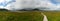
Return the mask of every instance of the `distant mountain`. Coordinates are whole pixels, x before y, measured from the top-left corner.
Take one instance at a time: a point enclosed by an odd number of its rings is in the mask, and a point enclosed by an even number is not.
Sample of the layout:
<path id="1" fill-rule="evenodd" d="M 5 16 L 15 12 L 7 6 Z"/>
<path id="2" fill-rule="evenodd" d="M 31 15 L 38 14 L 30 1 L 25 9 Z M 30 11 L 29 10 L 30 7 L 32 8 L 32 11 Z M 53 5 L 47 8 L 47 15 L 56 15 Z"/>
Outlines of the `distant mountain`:
<path id="1" fill-rule="evenodd" d="M 9 11 L 6 9 L 0 9 L 0 11 Z"/>
<path id="2" fill-rule="evenodd" d="M 17 11 L 38 11 L 40 10 L 36 8 L 34 9 L 28 8 L 30 9 L 22 9 Z"/>

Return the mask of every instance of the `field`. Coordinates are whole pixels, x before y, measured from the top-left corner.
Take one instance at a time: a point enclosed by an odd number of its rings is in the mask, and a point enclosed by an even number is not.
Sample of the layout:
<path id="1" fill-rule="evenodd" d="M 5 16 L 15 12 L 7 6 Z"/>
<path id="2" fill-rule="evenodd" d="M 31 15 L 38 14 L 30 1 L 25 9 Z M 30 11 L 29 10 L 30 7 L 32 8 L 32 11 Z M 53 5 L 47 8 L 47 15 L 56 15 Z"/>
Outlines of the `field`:
<path id="1" fill-rule="evenodd" d="M 4 11 L 0 11 L 0 21 L 43 21 L 43 16 L 42 16 L 40 11 L 30 11 L 22 12 L 24 11 L 18 12 L 14 12 Z M 43 13 L 47 16 L 48 20 L 49 21 L 60 21 L 60 12 L 56 12 L 52 11 L 54 12 L 48 11 L 44 12 Z"/>

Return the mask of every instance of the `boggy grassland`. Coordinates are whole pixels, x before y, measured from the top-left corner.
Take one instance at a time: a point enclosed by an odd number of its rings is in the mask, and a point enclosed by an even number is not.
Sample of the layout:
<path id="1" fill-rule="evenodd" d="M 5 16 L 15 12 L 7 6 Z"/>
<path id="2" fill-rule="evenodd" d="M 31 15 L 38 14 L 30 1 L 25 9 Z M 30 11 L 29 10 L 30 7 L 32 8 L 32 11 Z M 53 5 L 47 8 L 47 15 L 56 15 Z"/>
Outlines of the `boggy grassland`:
<path id="1" fill-rule="evenodd" d="M 41 15 L 41 11 L 24 11 L 26 12 L 22 11 L 16 12 L 4 11 L 0 11 L 0 21 L 43 21 L 43 16 Z M 60 12 L 48 11 L 44 11 L 43 13 L 47 16 L 48 20 L 49 21 L 60 21 Z"/>

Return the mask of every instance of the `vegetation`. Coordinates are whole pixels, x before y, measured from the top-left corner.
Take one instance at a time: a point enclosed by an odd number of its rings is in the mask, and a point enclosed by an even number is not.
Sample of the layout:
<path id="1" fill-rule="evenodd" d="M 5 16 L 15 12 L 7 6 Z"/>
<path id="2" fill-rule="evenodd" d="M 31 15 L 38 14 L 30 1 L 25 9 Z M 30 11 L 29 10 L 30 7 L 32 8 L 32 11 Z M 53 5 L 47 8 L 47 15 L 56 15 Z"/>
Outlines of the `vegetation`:
<path id="1" fill-rule="evenodd" d="M 0 21 L 42 21 L 43 20 L 43 16 L 42 16 L 40 11 L 27 11 L 23 12 L 25 11 L 18 12 L 14 12 L 4 11 L 0 11 Z M 60 12 L 53 12 L 49 11 L 51 12 L 47 11 L 45 12 L 43 12 L 47 17 L 49 21 L 60 21 Z"/>
<path id="2" fill-rule="evenodd" d="M 60 21 L 59 18 L 60 20 L 60 11 L 55 11 L 57 12 L 53 11 L 52 12 L 50 11 L 46 12 L 43 12 L 48 18 L 49 21 Z"/>
<path id="3" fill-rule="evenodd" d="M 41 14 L 40 16 L 40 12 L 38 15 L 38 12 L 33 12 L 27 11 L 29 12 L 2 12 L 1 10 L 0 15 L 0 21 L 42 21 L 43 16 Z"/>

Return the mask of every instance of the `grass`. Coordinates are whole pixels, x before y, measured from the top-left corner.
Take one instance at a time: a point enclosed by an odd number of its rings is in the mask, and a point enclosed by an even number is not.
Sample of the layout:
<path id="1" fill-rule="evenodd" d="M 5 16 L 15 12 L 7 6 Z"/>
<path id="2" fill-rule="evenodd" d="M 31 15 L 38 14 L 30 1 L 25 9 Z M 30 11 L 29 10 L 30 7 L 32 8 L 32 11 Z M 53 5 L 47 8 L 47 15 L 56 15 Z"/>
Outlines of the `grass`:
<path id="1" fill-rule="evenodd" d="M 42 21 L 43 20 L 43 16 L 42 16 L 40 11 L 31 11 L 21 12 L 23 13 L 19 12 L 12 12 L 6 11 L 8 12 L 4 11 L 1 11 L 0 14 L 0 21 Z M 60 12 L 56 12 L 46 11 L 47 12 L 42 12 L 47 16 L 48 20 L 49 21 L 60 21 Z"/>
<path id="2" fill-rule="evenodd" d="M 60 12 L 43 12 L 48 18 L 49 21 L 60 21 Z"/>
<path id="3" fill-rule="evenodd" d="M 19 12 L 2 12 L 4 11 L 0 12 L 0 21 L 42 21 L 43 17 L 43 16 L 39 14 L 41 13 L 37 12 L 30 11 L 26 12 L 21 12 L 23 13 Z"/>

